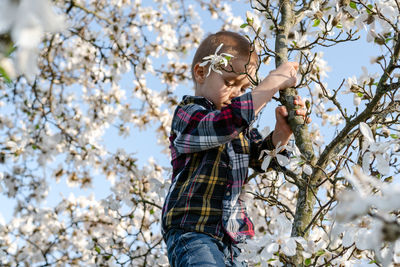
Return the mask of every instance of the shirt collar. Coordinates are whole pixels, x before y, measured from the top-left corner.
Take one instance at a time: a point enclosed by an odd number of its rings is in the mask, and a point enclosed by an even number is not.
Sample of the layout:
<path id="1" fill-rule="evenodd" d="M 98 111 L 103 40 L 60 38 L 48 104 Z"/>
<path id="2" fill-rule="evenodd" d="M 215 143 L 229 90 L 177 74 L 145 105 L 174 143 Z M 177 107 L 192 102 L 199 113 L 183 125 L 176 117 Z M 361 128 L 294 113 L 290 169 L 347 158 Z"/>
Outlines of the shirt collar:
<path id="1" fill-rule="evenodd" d="M 216 106 L 211 101 L 206 98 L 202 96 L 196 96 L 188 95 L 184 95 L 182 99 L 182 101 L 184 104 L 188 104 L 193 103 L 200 105 L 208 109 L 216 110 Z"/>

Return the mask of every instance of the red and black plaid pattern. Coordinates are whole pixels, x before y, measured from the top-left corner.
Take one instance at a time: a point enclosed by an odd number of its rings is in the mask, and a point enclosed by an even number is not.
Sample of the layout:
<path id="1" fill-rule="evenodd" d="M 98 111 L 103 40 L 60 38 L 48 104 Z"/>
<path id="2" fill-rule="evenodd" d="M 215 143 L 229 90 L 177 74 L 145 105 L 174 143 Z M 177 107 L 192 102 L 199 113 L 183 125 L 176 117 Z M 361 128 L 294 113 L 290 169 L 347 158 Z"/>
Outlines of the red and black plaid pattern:
<path id="1" fill-rule="evenodd" d="M 171 186 L 163 207 L 162 224 L 162 229 L 164 233 L 171 228 L 177 228 L 206 233 L 220 239 L 228 237 L 235 242 L 241 242 L 245 239 L 254 235 L 253 225 L 240 198 L 243 186 L 247 181 L 249 167 L 261 172 L 261 162 L 258 158 L 262 149 L 273 149 L 271 134 L 264 140 L 256 129 L 248 129 L 255 118 L 251 93 L 247 93 L 232 100 L 230 105 L 219 110 L 209 101 L 203 97 L 191 96 L 185 96 L 175 111 L 173 119 L 170 140 L 170 145 L 173 169 Z"/>

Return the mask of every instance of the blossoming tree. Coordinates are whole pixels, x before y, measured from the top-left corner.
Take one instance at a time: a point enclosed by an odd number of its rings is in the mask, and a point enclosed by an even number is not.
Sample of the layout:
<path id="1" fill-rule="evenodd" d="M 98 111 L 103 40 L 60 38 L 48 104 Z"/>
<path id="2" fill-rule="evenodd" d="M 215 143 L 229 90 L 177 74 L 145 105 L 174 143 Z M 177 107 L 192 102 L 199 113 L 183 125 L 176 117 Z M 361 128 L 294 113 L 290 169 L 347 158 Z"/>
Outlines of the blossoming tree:
<path id="1" fill-rule="evenodd" d="M 112 141 L 104 142 L 107 131 L 114 130 L 116 138 L 124 138 L 142 130 L 157 131 L 158 142 L 167 151 L 169 126 L 172 112 L 178 100 L 176 89 L 180 83 L 190 87 L 190 55 L 208 30 L 202 28 L 202 20 L 214 19 L 216 32 L 221 28 L 243 32 L 258 49 L 261 64 L 260 72 L 273 62 L 277 65 L 291 58 L 301 64 L 297 86 L 281 93 L 274 101 L 287 106 L 295 141 L 285 149 L 291 150 L 291 158 L 277 160 L 286 167 L 280 172 L 252 173 L 246 200 L 256 227 L 256 237 L 243 246 L 243 257 L 252 266 L 358 266 L 364 264 L 387 266 L 400 264 L 399 176 L 400 44 L 400 3 L 395 0 L 368 1 L 364 0 L 312 0 L 304 1 L 274 0 L 227 1 L 131 0 L 88 1 L 78 0 L 4 0 L 0 4 L 0 193 L 16 202 L 12 219 L 0 221 L 0 266 L 168 266 L 159 226 L 161 209 L 169 182 L 170 167 L 151 160 L 144 167 L 136 163 L 140 153 L 134 154 L 126 145 L 112 149 Z M 327 64 L 320 50 L 328 52 L 331 47 L 360 39 L 367 45 L 379 47 L 377 55 L 369 55 L 378 71 L 371 74 L 366 66 L 360 78 L 349 72 L 335 87 L 326 83 Z M 109 196 L 101 198 L 74 195 L 64 197 L 52 205 L 44 205 L 52 181 L 67 181 L 68 185 L 90 188 L 96 178 L 111 181 Z M 310 128 L 295 114 L 291 99 L 299 93 L 307 100 L 307 107 L 314 122 Z M 265 151 L 266 162 L 278 157 L 276 151 Z M 344 58 L 342 62 L 360 68 L 357 63 Z"/>

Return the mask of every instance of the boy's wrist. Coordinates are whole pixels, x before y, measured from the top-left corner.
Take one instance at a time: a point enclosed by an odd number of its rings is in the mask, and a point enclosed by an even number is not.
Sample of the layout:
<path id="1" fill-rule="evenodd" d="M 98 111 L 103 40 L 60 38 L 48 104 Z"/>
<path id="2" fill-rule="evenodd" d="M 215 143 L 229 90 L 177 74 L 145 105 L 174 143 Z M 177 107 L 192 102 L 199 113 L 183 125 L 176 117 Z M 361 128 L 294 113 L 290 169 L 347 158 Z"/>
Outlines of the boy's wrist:
<path id="1" fill-rule="evenodd" d="M 278 143 L 281 143 L 278 145 L 282 146 L 287 145 L 290 139 L 291 135 L 292 134 L 288 135 L 283 133 L 279 131 L 276 130 L 272 132 L 272 135 L 271 140 L 275 148 L 277 147 Z"/>
<path id="2" fill-rule="evenodd" d="M 279 90 L 278 88 L 271 87 L 268 85 L 259 84 L 256 88 L 253 89 L 252 94 L 254 108 L 255 114 L 258 114 L 261 110 L 272 98 Z"/>

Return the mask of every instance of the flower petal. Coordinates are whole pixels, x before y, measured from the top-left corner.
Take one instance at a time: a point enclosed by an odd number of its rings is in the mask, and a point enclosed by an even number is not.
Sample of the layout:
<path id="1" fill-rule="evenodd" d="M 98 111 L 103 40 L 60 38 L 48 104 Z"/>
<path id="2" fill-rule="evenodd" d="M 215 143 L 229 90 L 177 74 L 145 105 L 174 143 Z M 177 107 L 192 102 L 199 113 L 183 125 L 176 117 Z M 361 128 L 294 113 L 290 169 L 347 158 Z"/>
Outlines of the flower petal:
<path id="1" fill-rule="evenodd" d="M 269 165 L 272 158 L 272 157 L 268 155 L 268 156 L 265 157 L 262 163 L 261 168 L 262 170 L 266 171 Z"/>
<path id="2" fill-rule="evenodd" d="M 209 67 L 208 72 L 206 76 L 207 78 L 209 76 L 211 72 L 212 67 L 213 66 Z"/>
<path id="3" fill-rule="evenodd" d="M 382 154 L 377 154 L 376 157 L 377 162 L 377 166 L 376 166 L 379 172 L 383 175 L 387 175 L 389 172 L 390 171 L 389 162 Z"/>
<path id="4" fill-rule="evenodd" d="M 227 53 L 222 53 L 219 55 L 226 57 L 234 58 L 235 57 L 231 54 Z"/>
<path id="5" fill-rule="evenodd" d="M 294 239 L 293 238 L 289 238 L 286 242 L 286 244 L 282 247 L 282 251 L 285 255 L 290 256 L 294 256 L 296 253 L 296 243 Z"/>
<path id="6" fill-rule="evenodd" d="M 361 132 L 368 141 L 368 142 L 373 143 L 375 142 L 373 136 L 372 132 L 370 128 L 366 123 L 362 122 L 360 124 L 360 130 Z"/>
<path id="7" fill-rule="evenodd" d="M 303 172 L 308 175 L 311 175 L 312 174 L 312 170 L 311 166 L 310 166 L 306 164 L 304 164 L 303 168 Z"/>
<path id="8" fill-rule="evenodd" d="M 276 243 L 272 243 L 266 246 L 266 248 L 267 252 L 272 253 L 276 253 L 278 251 L 279 247 L 280 246 Z"/>
<path id="9" fill-rule="evenodd" d="M 367 152 L 363 155 L 362 162 L 362 168 L 364 173 L 368 174 L 369 172 L 369 166 L 371 162 L 372 158 L 372 156 L 371 152 Z"/>
<path id="10" fill-rule="evenodd" d="M 214 67 L 212 67 L 212 70 L 217 73 L 221 75 L 223 74 L 221 70 L 217 69 Z"/>
<path id="11" fill-rule="evenodd" d="M 199 64 L 199 66 L 203 67 L 207 65 L 209 62 L 209 60 L 205 61 Z"/>
<path id="12" fill-rule="evenodd" d="M 268 154 L 268 150 L 262 150 L 260 153 L 260 155 L 258 159 L 258 160 L 262 160 L 260 159 L 265 155 L 263 154 Z"/>
<path id="13" fill-rule="evenodd" d="M 279 165 L 284 166 L 288 165 L 289 163 L 289 159 L 287 157 L 280 154 L 277 154 L 276 157 L 279 164 Z"/>
<path id="14" fill-rule="evenodd" d="M 223 43 L 221 43 L 217 48 L 215 52 L 215 55 L 217 55 L 217 54 L 222 47 L 223 45 Z"/>

